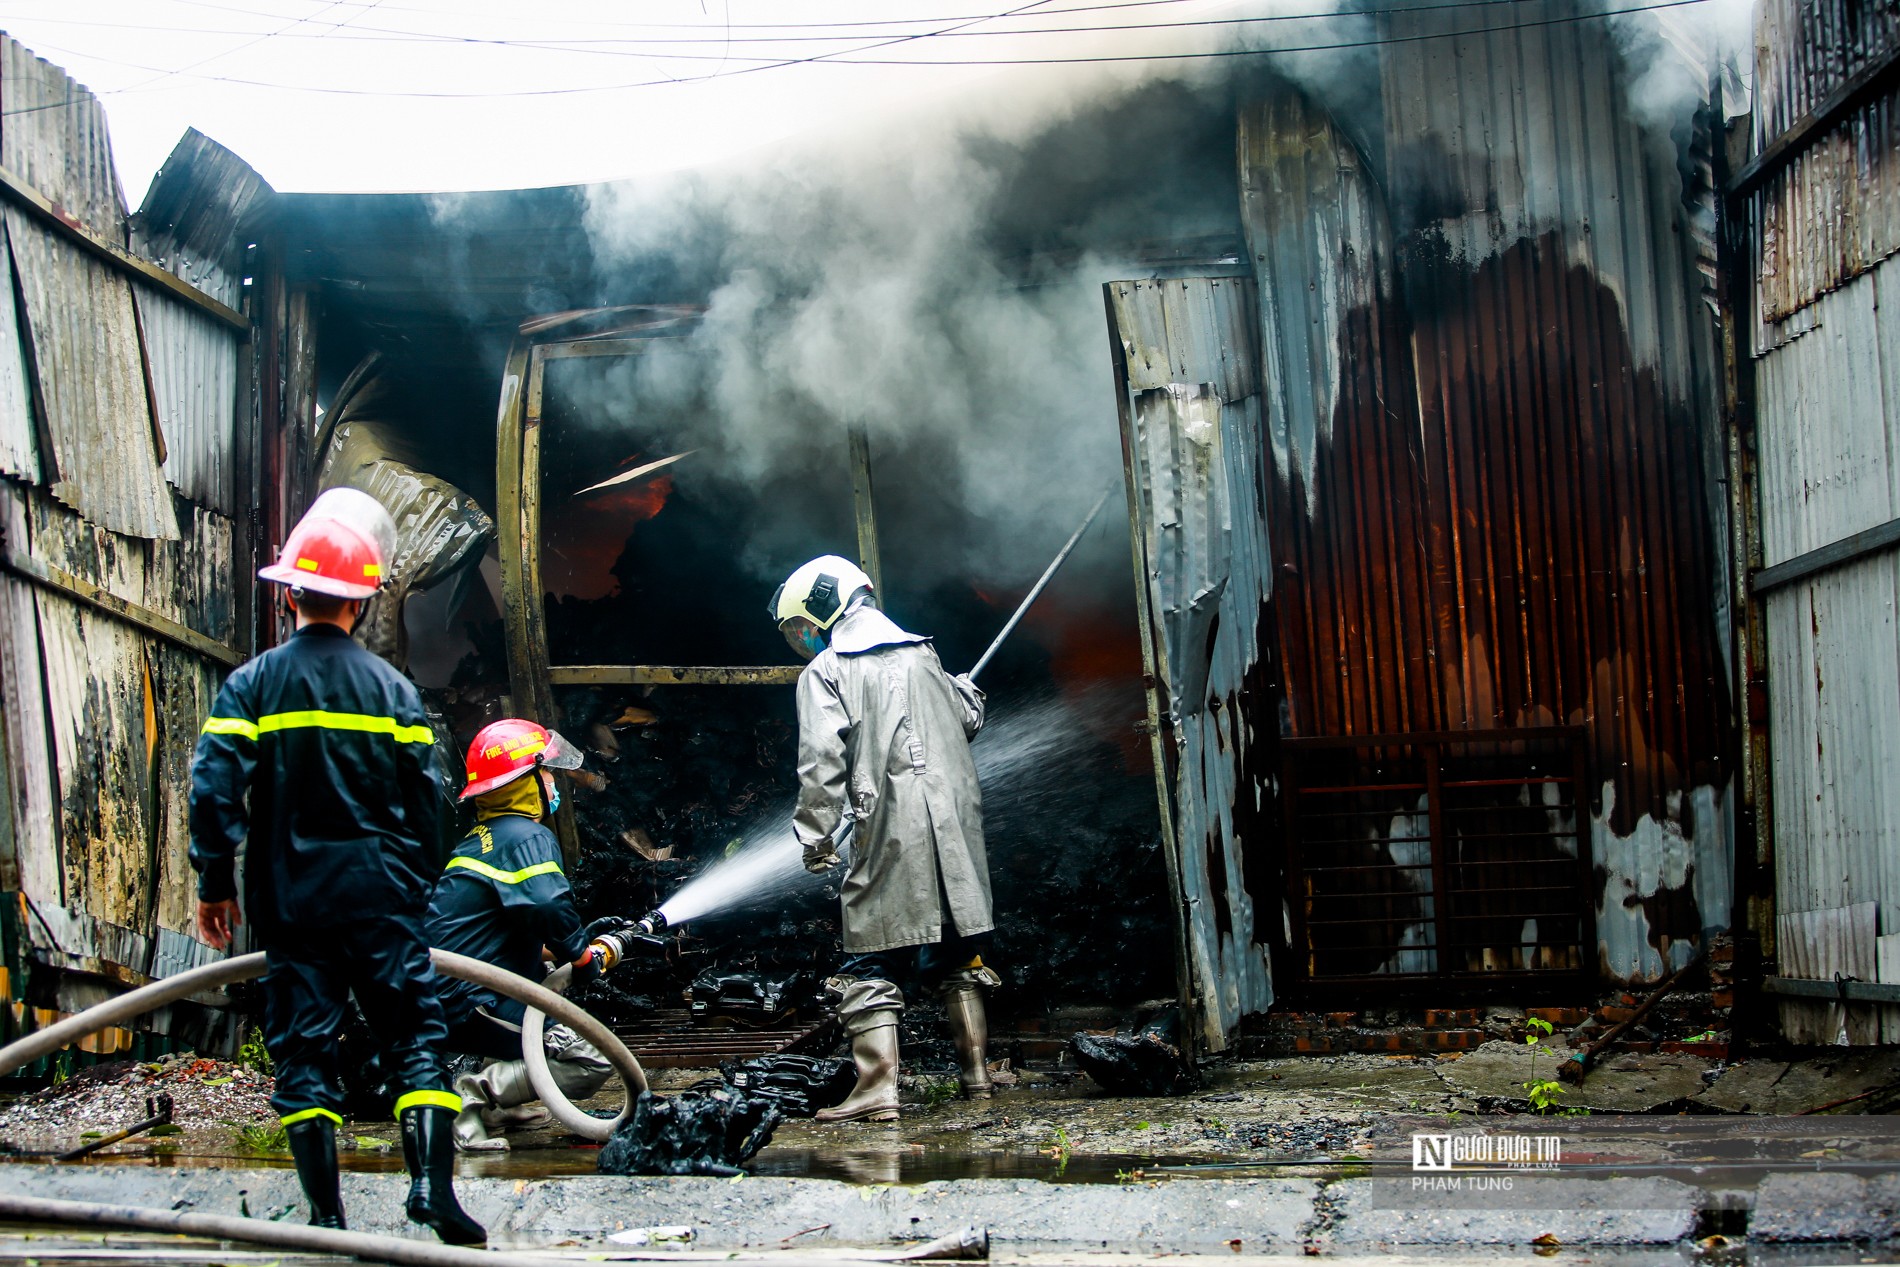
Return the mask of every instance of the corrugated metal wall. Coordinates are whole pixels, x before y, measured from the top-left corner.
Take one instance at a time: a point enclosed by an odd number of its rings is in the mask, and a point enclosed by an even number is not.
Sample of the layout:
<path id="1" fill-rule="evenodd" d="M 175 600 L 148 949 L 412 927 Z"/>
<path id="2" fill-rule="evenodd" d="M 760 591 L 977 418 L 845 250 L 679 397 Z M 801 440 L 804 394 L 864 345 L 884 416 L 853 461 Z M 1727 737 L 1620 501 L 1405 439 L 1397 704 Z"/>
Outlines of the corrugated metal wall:
<path id="1" fill-rule="evenodd" d="M 1759 527 L 1765 569 L 1900 520 L 1900 316 L 1900 266 L 1892 256 L 1900 247 L 1900 94 L 1889 93 L 1857 108 L 1768 177 L 1749 203 L 1756 272 L 1754 337 Z M 1894 783 L 1894 753 L 1900 749 L 1899 555 L 1889 548 L 1831 566 L 1763 592 L 1772 775 L 1778 970 L 1782 976 L 1826 981 L 1839 976 L 1900 984 L 1900 790 Z M 1850 80 L 1900 50 L 1900 13 L 1848 0 L 1767 0 L 1757 11 L 1754 149 L 1770 147 Z M 1783 1032 L 1794 1042 L 1900 1042 L 1900 1008 L 1782 1001 Z"/>
<path id="2" fill-rule="evenodd" d="M 1174 845 L 1185 908 L 1192 913 L 1187 937 L 1204 1048 L 1221 1051 L 1241 1017 L 1266 1010 L 1274 999 L 1266 945 L 1277 936 L 1279 868 L 1270 851 L 1269 793 L 1278 723 L 1270 689 L 1266 610 L 1271 578 L 1261 500 L 1261 420 L 1254 334 L 1256 303 L 1249 279 L 1230 277 L 1109 283 L 1105 289 L 1126 386 L 1122 407 L 1124 452 L 1134 471 L 1134 521 L 1143 558 L 1163 725 L 1158 754 L 1170 782 Z"/>
<path id="3" fill-rule="evenodd" d="M 1590 734 L 1600 971 L 1612 980 L 1650 980 L 1687 961 L 1704 932 L 1729 924 L 1732 834 L 1726 810 L 1733 725 L 1715 313 L 1707 288 L 1713 217 L 1706 130 L 1684 151 L 1635 123 L 1617 41 L 1603 22 L 1560 23 L 1500 33 L 1394 42 L 1379 51 L 1383 130 L 1371 140 L 1384 172 L 1316 106 L 1288 91 L 1242 110 L 1241 151 L 1244 220 L 1261 295 L 1264 398 L 1272 461 L 1267 493 L 1288 733 L 1301 737 L 1584 724 Z M 1440 13 L 1381 18 L 1402 41 L 1467 24 Z M 1514 23 L 1573 15 L 1575 6 L 1557 1 L 1513 6 Z"/>
<path id="4" fill-rule="evenodd" d="M 1773 326 L 1900 248 L 1900 99 L 1889 94 L 1867 102 L 1774 175 L 1753 200 L 1757 240 L 1758 350 L 1766 351 L 1778 341 Z M 1841 86 L 1900 47 L 1900 10 L 1856 0 L 1764 0 L 1757 12 L 1753 142 L 1757 153 L 1823 104 Z"/>
<path id="5" fill-rule="evenodd" d="M 230 663 L 249 642 L 233 600 L 245 584 L 238 516 L 252 501 L 239 479 L 241 333 L 82 247 L 16 199 L 7 205 L 0 261 L 26 302 L 0 304 L 0 685 L 12 848 L 0 867 L 17 944 L 7 947 L 12 1010 L 16 1027 L 82 1005 L 107 981 L 136 982 L 216 957 L 192 935 L 196 888 L 186 860 L 188 767 L 199 726 Z M 112 245 L 128 243 L 128 229 L 97 102 L 83 87 L 0 36 L 0 161 Z M 241 301 L 242 241 L 204 250 L 196 273 L 223 299 Z M 201 219 L 242 190 L 241 206 L 264 188 L 254 175 L 224 166 L 217 181 L 190 191 Z M 156 629 L 171 621 L 224 648 L 210 655 Z M 90 586 L 147 614 L 121 617 L 84 598 Z M 86 973 L 33 973 L 32 964 Z M 181 1021 L 169 1015 L 151 1022 L 160 1031 Z"/>

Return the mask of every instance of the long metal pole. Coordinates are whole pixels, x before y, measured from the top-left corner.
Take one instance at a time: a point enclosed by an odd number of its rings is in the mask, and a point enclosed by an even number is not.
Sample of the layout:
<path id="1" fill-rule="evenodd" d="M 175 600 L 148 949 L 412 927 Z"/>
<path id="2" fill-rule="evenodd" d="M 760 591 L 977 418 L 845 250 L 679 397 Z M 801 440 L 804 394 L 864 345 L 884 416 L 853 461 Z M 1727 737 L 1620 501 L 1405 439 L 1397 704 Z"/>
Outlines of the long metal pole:
<path id="1" fill-rule="evenodd" d="M 969 673 L 972 679 L 980 674 L 1014 630 L 1072 552 L 1107 500 L 1113 488 L 1102 493 L 1083 521 L 1048 566 Z"/>

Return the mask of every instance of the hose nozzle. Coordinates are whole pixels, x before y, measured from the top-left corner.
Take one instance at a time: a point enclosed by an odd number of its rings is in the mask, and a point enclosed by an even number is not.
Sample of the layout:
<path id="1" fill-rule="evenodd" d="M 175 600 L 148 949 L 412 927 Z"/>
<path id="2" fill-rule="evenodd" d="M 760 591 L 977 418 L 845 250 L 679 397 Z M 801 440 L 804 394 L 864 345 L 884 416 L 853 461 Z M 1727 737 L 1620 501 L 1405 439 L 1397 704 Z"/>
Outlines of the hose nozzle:
<path id="1" fill-rule="evenodd" d="M 656 909 L 640 919 L 637 924 L 641 931 L 649 936 L 656 935 L 668 927 L 668 920 L 662 911 Z"/>

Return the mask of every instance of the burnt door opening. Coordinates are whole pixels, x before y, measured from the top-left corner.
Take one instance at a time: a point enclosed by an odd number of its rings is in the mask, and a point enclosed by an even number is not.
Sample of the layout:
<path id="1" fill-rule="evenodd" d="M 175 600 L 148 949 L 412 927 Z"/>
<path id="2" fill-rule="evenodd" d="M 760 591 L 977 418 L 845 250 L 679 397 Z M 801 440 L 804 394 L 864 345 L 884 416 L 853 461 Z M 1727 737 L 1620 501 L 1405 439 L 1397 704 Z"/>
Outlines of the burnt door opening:
<path id="1" fill-rule="evenodd" d="M 1578 726 L 1281 740 L 1289 908 L 1298 987 L 1317 994 L 1339 983 L 1399 986 L 1422 979 L 1471 984 L 1531 980 L 1566 986 L 1582 985 L 1592 974 L 1595 945 L 1584 729 Z"/>

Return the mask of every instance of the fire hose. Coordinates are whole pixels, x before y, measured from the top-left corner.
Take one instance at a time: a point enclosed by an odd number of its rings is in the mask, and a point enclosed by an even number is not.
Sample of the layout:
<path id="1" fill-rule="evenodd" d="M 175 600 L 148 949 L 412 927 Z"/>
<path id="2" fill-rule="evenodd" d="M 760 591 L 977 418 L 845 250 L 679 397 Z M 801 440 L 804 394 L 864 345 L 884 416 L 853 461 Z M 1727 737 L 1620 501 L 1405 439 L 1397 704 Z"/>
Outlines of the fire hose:
<path id="1" fill-rule="evenodd" d="M 490 989 L 528 1005 L 533 1023 L 532 1042 L 524 1025 L 524 1055 L 531 1069 L 541 1070 L 537 1090 L 549 1089 L 549 1108 L 571 1129 L 584 1121 L 590 1138 L 602 1139 L 628 1114 L 637 1095 L 648 1088 L 644 1071 L 624 1043 L 596 1018 L 551 989 L 470 957 L 432 948 L 433 966 L 445 975 Z M 245 1241 L 293 1250 L 342 1254 L 377 1261 L 429 1267 L 507 1267 L 545 1260 L 423 1243 L 396 1237 L 283 1224 L 262 1220 L 191 1214 L 123 1206 L 0 1195 L 0 1219 L 121 1227 Z M 263 975 L 266 954 L 257 952 L 192 969 L 108 1000 L 0 1048 L 0 1076 L 97 1032 L 193 995 Z M 579 1113 L 553 1085 L 540 1041 L 544 1013 L 569 1026 L 601 1052 L 621 1078 L 628 1104 L 612 1122 Z M 566 977 L 557 974 L 556 985 L 566 985 Z"/>
<path id="2" fill-rule="evenodd" d="M 556 1098 L 571 1116 L 590 1125 L 588 1138 L 603 1140 L 627 1113 L 638 1094 L 648 1088 L 644 1071 L 623 1042 L 595 1017 L 551 989 L 476 959 L 432 948 L 431 954 L 435 969 L 450 977 L 467 981 L 526 1004 L 535 1023 L 536 1040 L 523 1046 L 531 1071 L 539 1054 L 542 1079 L 552 1088 L 539 1038 L 543 1013 L 567 1025 L 596 1048 L 620 1076 L 628 1094 L 628 1107 L 614 1120 L 597 1119 L 575 1110 L 556 1089 L 548 1104 L 553 1112 Z M 114 1026 L 189 996 L 262 975 L 267 965 L 264 952 L 256 952 L 196 968 L 152 983 L 85 1010 L 0 1048 L 0 1075 L 5 1075 L 102 1029 Z M 555 985 L 565 985 L 566 978 L 556 974 Z M 562 1125 L 575 1126 L 564 1117 Z"/>

